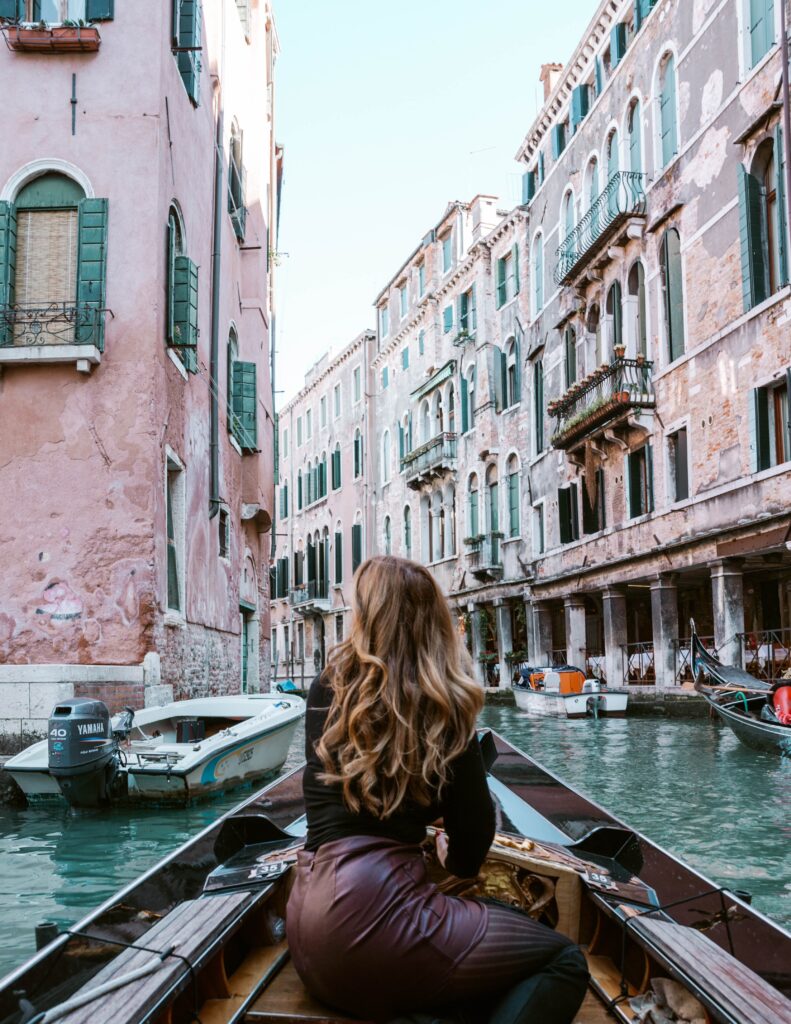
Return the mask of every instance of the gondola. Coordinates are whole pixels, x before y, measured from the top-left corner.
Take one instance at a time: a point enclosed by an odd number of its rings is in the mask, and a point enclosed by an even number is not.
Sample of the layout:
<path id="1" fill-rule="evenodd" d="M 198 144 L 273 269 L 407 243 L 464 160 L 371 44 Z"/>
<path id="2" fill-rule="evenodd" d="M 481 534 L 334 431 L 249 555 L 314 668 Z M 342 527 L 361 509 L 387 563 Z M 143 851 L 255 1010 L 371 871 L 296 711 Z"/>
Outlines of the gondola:
<path id="1" fill-rule="evenodd" d="M 733 732 L 742 743 L 751 748 L 770 751 L 791 756 L 791 680 L 781 680 L 772 685 L 755 678 L 740 668 L 721 664 L 702 644 L 692 621 L 691 626 L 691 642 L 692 664 L 696 690 L 703 696 L 717 715 Z"/>
<path id="2" fill-rule="evenodd" d="M 746 900 L 710 881 L 592 803 L 498 736 L 482 736 L 497 815 L 497 835 L 479 880 L 473 883 L 444 878 L 435 862 L 438 881 L 458 894 L 461 885 L 514 904 L 578 940 L 587 955 L 592 981 L 576 1024 L 655 1019 L 703 1020 L 725 1024 L 791 1024 L 791 934 L 753 909 Z M 283 922 L 293 860 L 303 840 L 302 769 L 297 769 L 252 796 L 50 943 L 0 983 L 0 1024 L 181 1024 L 198 1019 L 203 1024 L 350 1024 L 349 1016 L 314 1002 L 297 976 L 290 959 Z M 646 1006 L 663 1001 L 679 1013 L 648 1019 Z M 430 860 L 434 832 L 430 830 L 425 843 Z"/>

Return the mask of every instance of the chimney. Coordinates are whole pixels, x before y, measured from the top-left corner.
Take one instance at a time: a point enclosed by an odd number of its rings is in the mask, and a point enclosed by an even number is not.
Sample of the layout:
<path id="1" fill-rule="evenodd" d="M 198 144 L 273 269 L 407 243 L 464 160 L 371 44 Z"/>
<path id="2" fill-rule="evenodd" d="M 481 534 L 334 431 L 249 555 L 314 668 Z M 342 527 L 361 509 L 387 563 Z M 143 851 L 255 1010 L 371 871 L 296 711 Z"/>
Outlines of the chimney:
<path id="1" fill-rule="evenodd" d="M 556 85 L 563 70 L 563 64 L 549 63 L 541 66 L 540 80 L 544 88 L 544 102 L 547 101 L 554 90 Z"/>
<path id="2" fill-rule="evenodd" d="M 497 197 L 482 195 L 477 195 L 470 204 L 472 219 L 472 242 L 476 242 L 494 228 L 500 219 L 497 213 Z"/>

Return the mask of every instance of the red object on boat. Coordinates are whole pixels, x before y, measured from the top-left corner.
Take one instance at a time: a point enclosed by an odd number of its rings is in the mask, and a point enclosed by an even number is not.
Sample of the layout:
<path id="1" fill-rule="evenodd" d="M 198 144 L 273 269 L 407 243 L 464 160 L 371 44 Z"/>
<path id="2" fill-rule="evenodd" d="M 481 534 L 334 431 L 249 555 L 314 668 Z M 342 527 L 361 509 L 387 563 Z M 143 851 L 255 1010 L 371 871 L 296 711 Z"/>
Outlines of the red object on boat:
<path id="1" fill-rule="evenodd" d="M 791 725 L 791 685 L 787 685 L 781 687 L 774 692 L 773 697 L 773 706 L 779 722 L 785 725 Z"/>

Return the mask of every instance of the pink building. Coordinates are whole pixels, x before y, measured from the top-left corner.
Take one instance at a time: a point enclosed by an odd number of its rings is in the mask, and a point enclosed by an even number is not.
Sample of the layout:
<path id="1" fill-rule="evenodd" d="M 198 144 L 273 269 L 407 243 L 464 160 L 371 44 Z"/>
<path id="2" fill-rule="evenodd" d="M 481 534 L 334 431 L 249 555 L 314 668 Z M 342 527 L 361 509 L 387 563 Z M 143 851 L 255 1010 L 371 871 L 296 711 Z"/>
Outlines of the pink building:
<path id="1" fill-rule="evenodd" d="M 0 165 L 0 660 L 0 729 L 40 732 L 54 701 L 73 695 L 98 695 L 114 706 L 155 701 L 166 695 L 208 694 L 267 687 L 269 670 L 268 562 L 273 500 L 273 421 L 269 339 L 272 321 L 270 254 L 276 247 L 276 217 L 281 165 L 273 134 L 274 67 L 278 44 L 268 0 L 182 0 L 165 4 L 80 0 L 0 0 L 0 23 L 7 45 L 0 48 L 0 92 L 15 99 L 7 111 Z"/>

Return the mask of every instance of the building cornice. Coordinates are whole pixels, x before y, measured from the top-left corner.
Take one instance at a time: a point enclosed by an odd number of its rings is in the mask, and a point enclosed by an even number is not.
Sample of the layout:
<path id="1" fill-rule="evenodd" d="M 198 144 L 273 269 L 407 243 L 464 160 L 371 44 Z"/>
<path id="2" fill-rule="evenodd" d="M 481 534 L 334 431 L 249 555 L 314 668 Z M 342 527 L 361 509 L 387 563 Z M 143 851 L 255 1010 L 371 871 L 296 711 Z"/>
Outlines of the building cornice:
<path id="1" fill-rule="evenodd" d="M 330 375 L 343 364 L 347 362 L 363 347 L 366 340 L 374 341 L 376 336 L 372 329 L 362 332 L 337 355 L 333 359 L 315 379 L 301 388 L 282 408 L 279 412 L 280 417 L 289 412 L 311 392 L 315 390 Z"/>

